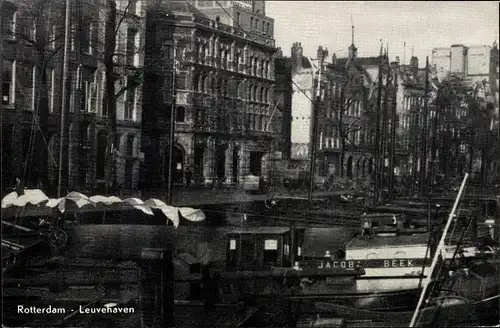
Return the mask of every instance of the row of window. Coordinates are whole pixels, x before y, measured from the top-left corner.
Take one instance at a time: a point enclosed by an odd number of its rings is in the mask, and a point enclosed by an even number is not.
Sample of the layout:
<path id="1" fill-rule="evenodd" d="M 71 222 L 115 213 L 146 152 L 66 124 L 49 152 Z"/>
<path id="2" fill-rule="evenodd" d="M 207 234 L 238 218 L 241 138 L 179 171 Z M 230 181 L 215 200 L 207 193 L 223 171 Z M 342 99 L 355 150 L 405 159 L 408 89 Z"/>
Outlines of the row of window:
<path id="1" fill-rule="evenodd" d="M 25 109 L 34 111 L 38 105 L 37 93 L 36 92 L 37 88 L 41 83 L 41 74 L 38 73 L 36 66 L 17 65 L 17 61 L 8 62 L 4 61 L 4 72 L 2 80 L 2 105 L 13 105 L 16 103 L 22 103 Z M 70 110 L 76 110 L 75 105 L 79 103 L 79 110 L 82 112 L 91 112 L 96 113 L 100 112 L 103 116 L 107 116 L 107 111 L 101 108 L 104 94 L 104 85 L 105 77 L 103 71 L 100 80 L 98 73 L 95 69 L 87 69 L 81 65 L 70 75 L 71 81 L 71 95 Z M 123 112 L 123 119 L 136 121 L 138 119 L 137 115 L 139 92 L 141 91 L 133 84 L 131 80 L 126 80 L 124 85 L 120 86 L 118 89 L 124 88 L 122 95 L 117 100 L 117 107 L 118 113 Z M 54 112 L 56 104 L 55 101 L 59 95 L 55 93 L 62 88 L 60 85 L 61 80 L 54 69 L 46 69 L 49 112 Z M 80 99 L 76 99 L 79 94 Z"/>
<path id="2" fill-rule="evenodd" d="M 219 79 L 218 81 L 214 78 L 210 82 L 210 76 L 202 76 L 195 78 L 193 85 L 198 92 L 215 94 L 223 96 L 244 99 L 257 102 L 266 103 L 272 103 L 272 92 L 269 87 L 254 85 L 249 85 L 245 95 L 241 82 L 236 82 L 234 88 L 229 88 L 229 81 L 224 79 Z"/>
<path id="3" fill-rule="evenodd" d="M 124 23 L 120 25 L 116 35 L 115 54 L 115 61 L 121 61 L 119 58 L 125 56 L 126 64 L 135 67 L 139 67 L 140 63 L 140 33 L 136 28 L 130 27 L 126 28 L 126 32 L 122 30 L 126 27 Z M 18 12 L 15 11 L 5 17 L 3 28 L 5 38 L 12 40 L 18 39 L 20 34 L 22 34 L 21 39 L 36 40 L 37 30 L 36 20 L 31 17 L 18 18 Z M 80 50 L 84 53 L 91 55 L 95 54 L 94 52 L 96 45 L 97 36 L 94 22 L 89 21 L 85 23 L 85 27 L 78 27 L 75 21 L 71 23 L 70 49 L 74 51 Z M 57 42 L 62 42 L 64 31 L 64 26 L 58 26 L 51 23 L 48 33 L 48 48 L 54 50 Z M 129 0 L 135 6 L 137 1 Z"/>
<path id="4" fill-rule="evenodd" d="M 409 110 L 414 106 L 419 106 L 423 105 L 423 97 L 419 96 L 405 96 L 403 100 L 403 109 L 405 110 Z"/>
<path id="5" fill-rule="evenodd" d="M 217 55 L 220 62 L 219 67 L 223 69 L 232 70 L 255 76 L 266 78 L 270 78 L 270 61 L 267 59 L 263 59 L 258 56 L 248 56 L 246 59 L 241 50 L 235 49 L 233 58 L 231 58 L 231 49 L 219 49 Z M 201 64 L 209 64 L 206 60 L 207 57 L 211 55 L 208 46 L 203 44 L 198 47 L 198 62 Z M 246 67 L 241 72 L 239 66 L 246 63 Z"/>
<path id="6" fill-rule="evenodd" d="M 366 142 L 370 143 L 373 142 L 373 134 L 369 131 L 359 130 L 352 133 L 349 133 L 347 137 L 347 144 L 351 144 L 358 145 L 362 144 Z M 333 131 L 329 128 L 325 133 L 326 137 L 322 138 L 322 146 L 326 148 L 340 148 L 341 144 L 341 140 L 337 130 Z"/>

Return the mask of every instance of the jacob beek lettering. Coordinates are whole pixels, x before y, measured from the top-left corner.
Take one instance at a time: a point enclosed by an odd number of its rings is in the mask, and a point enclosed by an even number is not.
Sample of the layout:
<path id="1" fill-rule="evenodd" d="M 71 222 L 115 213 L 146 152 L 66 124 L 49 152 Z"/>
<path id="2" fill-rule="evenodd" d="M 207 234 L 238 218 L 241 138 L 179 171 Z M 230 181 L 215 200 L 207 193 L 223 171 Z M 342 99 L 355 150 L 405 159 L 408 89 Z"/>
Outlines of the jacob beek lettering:
<path id="1" fill-rule="evenodd" d="M 364 261 L 356 260 L 330 261 L 320 261 L 316 268 L 323 269 L 327 269 L 331 268 L 336 269 L 352 269 L 360 267 L 367 268 L 395 268 L 414 267 L 419 265 L 415 259 L 385 259 L 381 260 L 368 260 Z"/>

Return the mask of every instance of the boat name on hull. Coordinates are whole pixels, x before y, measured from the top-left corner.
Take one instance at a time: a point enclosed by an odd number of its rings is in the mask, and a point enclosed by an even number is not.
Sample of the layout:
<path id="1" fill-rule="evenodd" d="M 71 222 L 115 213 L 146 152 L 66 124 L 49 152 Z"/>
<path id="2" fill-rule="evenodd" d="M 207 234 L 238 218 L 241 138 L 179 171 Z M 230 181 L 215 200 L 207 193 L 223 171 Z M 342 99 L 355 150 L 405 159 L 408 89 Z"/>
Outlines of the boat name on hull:
<path id="1" fill-rule="evenodd" d="M 375 259 L 373 260 L 345 260 L 323 261 L 307 261 L 301 265 L 303 266 L 316 267 L 319 269 L 343 269 L 366 268 L 395 268 L 418 267 L 424 265 L 424 259 Z"/>

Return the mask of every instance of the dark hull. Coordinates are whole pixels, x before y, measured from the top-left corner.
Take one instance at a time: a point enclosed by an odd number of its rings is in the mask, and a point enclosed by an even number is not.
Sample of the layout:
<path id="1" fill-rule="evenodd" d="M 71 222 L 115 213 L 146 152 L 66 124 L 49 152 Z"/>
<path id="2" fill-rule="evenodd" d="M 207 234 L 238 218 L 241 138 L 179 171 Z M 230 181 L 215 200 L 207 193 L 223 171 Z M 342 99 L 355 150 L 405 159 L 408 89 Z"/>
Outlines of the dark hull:
<path id="1" fill-rule="evenodd" d="M 317 294 L 303 294 L 297 297 L 303 296 L 306 299 L 328 303 L 365 310 L 378 311 L 402 311 L 411 310 L 413 304 L 417 303 L 421 290 L 419 289 L 410 289 L 408 290 L 394 291 L 371 293 L 353 293 L 321 295 Z"/>
<path id="2" fill-rule="evenodd" d="M 418 326 L 427 326 L 432 324 L 439 327 L 443 327 L 472 326 L 480 324 L 480 318 L 481 309 L 490 309 L 494 304 L 498 305 L 497 300 L 491 299 L 474 303 L 462 302 L 457 297 L 457 303 L 444 305 L 439 308 L 435 306 L 425 308 L 419 312 Z M 396 324 L 400 325 L 405 325 L 409 324 L 413 315 L 414 311 L 390 312 L 374 311 L 359 309 L 352 307 L 323 302 L 316 302 L 315 307 L 318 311 L 331 314 L 345 318 L 349 320 L 367 320 L 386 324 L 389 326 Z"/>

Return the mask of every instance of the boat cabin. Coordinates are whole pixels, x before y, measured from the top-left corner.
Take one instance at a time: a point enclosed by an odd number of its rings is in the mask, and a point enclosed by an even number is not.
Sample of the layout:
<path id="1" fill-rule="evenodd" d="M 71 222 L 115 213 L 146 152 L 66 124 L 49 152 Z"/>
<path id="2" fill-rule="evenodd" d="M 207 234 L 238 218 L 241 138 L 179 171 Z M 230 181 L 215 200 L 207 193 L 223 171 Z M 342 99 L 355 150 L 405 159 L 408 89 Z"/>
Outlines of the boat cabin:
<path id="1" fill-rule="evenodd" d="M 227 268 L 230 270 L 265 270 L 274 267 L 290 267 L 292 259 L 291 248 L 292 239 L 289 227 L 250 227 L 234 229 L 227 234 Z M 298 228 L 295 231 L 295 259 L 301 254 L 304 229 Z"/>

